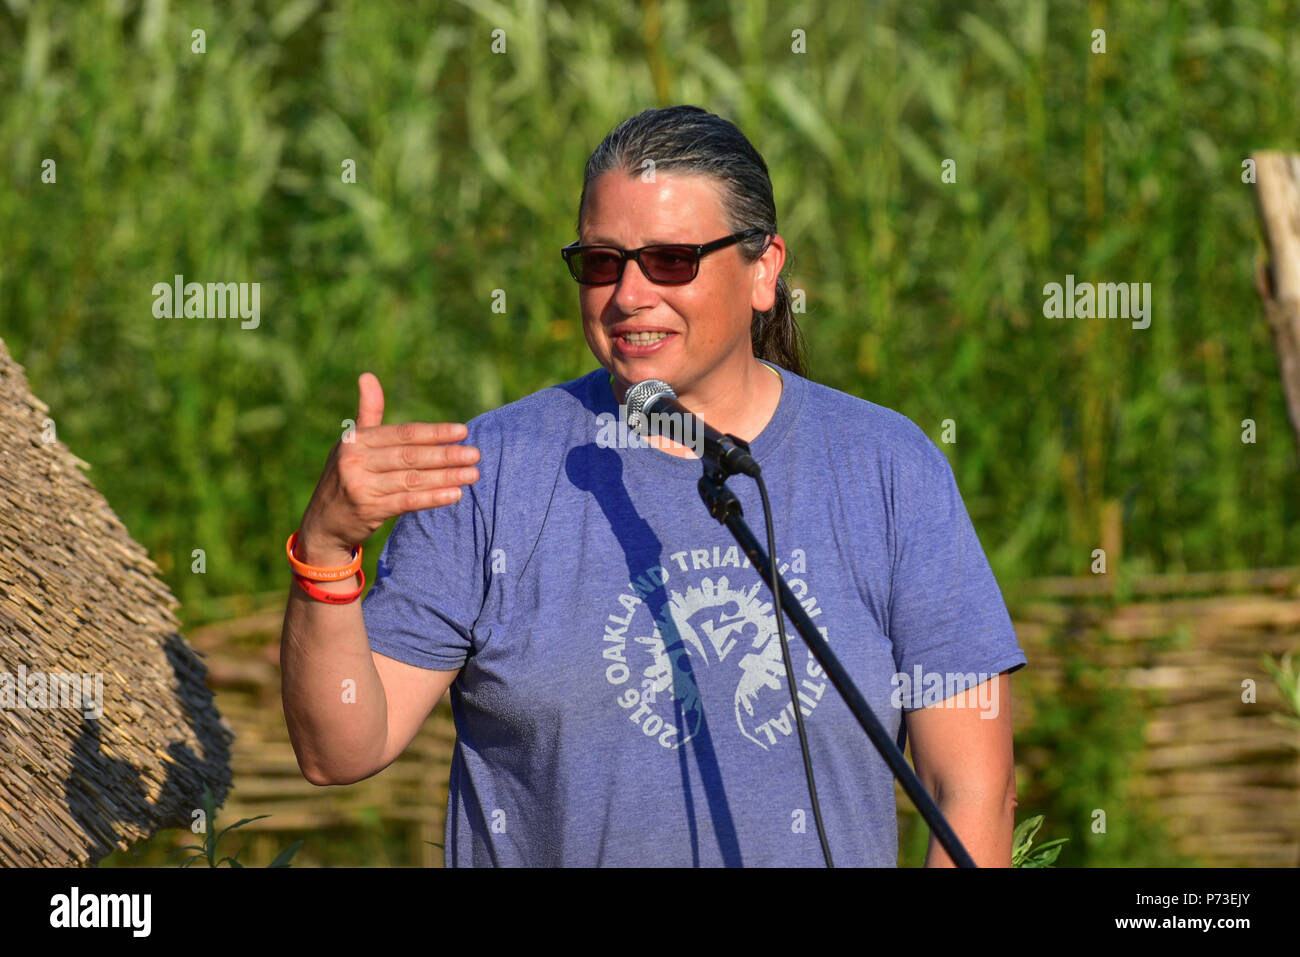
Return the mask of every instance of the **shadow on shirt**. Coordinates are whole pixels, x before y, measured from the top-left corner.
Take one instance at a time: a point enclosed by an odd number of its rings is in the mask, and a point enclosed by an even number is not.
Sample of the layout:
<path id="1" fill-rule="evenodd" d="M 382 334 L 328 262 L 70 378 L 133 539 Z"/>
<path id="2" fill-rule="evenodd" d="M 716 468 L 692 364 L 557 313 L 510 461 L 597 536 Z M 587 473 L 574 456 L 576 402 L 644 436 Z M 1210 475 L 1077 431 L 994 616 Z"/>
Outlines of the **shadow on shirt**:
<path id="1" fill-rule="evenodd" d="M 620 545 L 631 582 L 643 577 L 647 569 L 663 565 L 663 546 L 648 523 L 640 516 L 623 483 L 623 461 L 615 450 L 590 444 L 573 448 L 566 457 L 566 474 L 575 487 L 594 496 Z M 695 755 L 725 867 L 742 867 L 738 837 L 727 800 L 711 733 L 701 707 L 690 753 Z M 663 636 L 665 653 L 672 659 L 672 692 L 674 713 L 679 729 L 688 726 L 683 701 L 697 701 L 697 683 L 685 646 L 668 609 L 668 596 L 663 583 L 641 594 Z M 688 748 L 677 747 L 694 866 L 700 866 L 698 825 L 688 769 Z"/>

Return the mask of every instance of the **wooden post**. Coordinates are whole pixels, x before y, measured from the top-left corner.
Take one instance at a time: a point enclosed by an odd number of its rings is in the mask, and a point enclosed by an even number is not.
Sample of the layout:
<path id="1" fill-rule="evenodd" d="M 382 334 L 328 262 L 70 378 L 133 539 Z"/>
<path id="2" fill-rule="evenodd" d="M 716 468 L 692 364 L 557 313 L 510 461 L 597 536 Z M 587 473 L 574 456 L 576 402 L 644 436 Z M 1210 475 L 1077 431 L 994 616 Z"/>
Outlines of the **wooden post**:
<path id="1" fill-rule="evenodd" d="M 1256 281 L 1273 335 L 1290 422 L 1300 449 L 1300 155 L 1268 151 L 1252 154 L 1256 169 L 1256 194 L 1259 214 L 1269 250 L 1270 263 L 1261 265 L 1257 272 Z"/>

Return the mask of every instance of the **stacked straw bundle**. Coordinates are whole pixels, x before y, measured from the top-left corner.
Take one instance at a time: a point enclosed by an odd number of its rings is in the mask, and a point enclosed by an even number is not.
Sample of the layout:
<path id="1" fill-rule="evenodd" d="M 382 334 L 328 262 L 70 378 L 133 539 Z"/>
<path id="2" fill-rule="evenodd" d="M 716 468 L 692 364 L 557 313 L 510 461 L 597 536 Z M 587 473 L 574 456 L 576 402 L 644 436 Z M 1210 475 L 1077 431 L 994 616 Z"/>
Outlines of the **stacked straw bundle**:
<path id="1" fill-rule="evenodd" d="M 0 866 L 86 866 L 165 827 L 190 827 L 206 783 L 221 804 L 229 791 L 232 732 L 215 707 L 203 664 L 178 631 L 177 604 L 143 548 L 137 544 L 81 469 L 89 468 L 56 439 L 48 407 L 31 394 L 23 371 L 0 339 Z"/>

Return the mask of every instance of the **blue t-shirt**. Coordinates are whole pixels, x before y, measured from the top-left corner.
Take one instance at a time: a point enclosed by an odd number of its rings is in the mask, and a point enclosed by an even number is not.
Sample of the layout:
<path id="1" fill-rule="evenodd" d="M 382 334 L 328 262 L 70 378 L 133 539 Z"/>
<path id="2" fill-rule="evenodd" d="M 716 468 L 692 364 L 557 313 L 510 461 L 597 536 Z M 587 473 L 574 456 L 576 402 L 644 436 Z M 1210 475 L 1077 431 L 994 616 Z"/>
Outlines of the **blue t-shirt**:
<path id="1" fill-rule="evenodd" d="M 372 650 L 414 666 L 462 671 L 449 690 L 457 737 L 450 773 L 445 853 L 448 866 L 823 866 L 770 594 L 728 530 L 710 517 L 697 491 L 701 462 L 648 447 L 623 428 L 607 371 L 599 369 L 471 420 L 467 442 L 481 449 L 480 478 L 457 504 L 400 515 L 362 608 Z M 902 713 L 943 700 L 976 706 L 974 684 L 1027 663 L 944 454 L 914 423 L 896 412 L 781 370 L 783 390 L 775 415 L 751 444 L 769 489 L 781 573 L 889 733 L 903 746 Z M 826 834 L 836 866 L 898 866 L 893 775 L 788 620 L 787 632 Z M 752 479 L 730 479 L 752 530 L 766 548 L 761 500 Z"/>

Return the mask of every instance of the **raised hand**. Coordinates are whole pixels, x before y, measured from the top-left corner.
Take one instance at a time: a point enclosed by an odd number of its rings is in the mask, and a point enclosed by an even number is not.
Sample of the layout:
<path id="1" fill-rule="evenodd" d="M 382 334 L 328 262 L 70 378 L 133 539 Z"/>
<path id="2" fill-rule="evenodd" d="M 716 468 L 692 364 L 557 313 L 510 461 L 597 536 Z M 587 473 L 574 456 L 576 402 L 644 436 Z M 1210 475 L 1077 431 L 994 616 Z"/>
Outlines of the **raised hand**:
<path id="1" fill-rule="evenodd" d="M 383 425 L 384 395 L 378 378 L 369 372 L 359 376 L 359 405 L 353 442 L 336 442 L 301 522 L 295 556 L 312 564 L 346 564 L 354 546 L 362 544 L 388 519 L 406 512 L 452 504 L 462 497 L 464 487 L 478 480 L 480 472 L 472 466 L 481 458 L 478 448 L 456 444 L 468 436 L 467 426 L 459 423 L 407 423 Z"/>

